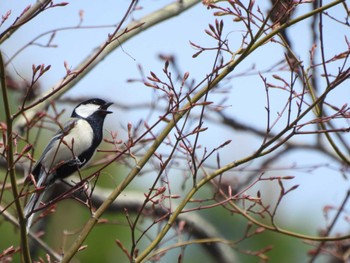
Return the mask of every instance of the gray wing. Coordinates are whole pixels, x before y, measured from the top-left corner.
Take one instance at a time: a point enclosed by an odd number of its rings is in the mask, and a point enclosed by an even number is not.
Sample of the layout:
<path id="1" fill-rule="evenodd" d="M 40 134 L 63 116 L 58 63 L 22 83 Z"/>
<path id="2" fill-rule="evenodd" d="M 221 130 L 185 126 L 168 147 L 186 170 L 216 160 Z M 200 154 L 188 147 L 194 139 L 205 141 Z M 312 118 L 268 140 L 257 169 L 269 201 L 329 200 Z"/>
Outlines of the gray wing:
<path id="1" fill-rule="evenodd" d="M 32 173 L 37 181 L 38 181 L 41 168 L 41 164 L 44 158 L 47 154 L 53 147 L 57 145 L 57 144 L 62 138 L 64 136 L 75 126 L 78 119 L 76 118 L 72 118 L 64 124 L 63 129 L 59 129 L 54 136 L 49 142 L 45 148 L 39 159 L 37 161 L 33 169 Z"/>

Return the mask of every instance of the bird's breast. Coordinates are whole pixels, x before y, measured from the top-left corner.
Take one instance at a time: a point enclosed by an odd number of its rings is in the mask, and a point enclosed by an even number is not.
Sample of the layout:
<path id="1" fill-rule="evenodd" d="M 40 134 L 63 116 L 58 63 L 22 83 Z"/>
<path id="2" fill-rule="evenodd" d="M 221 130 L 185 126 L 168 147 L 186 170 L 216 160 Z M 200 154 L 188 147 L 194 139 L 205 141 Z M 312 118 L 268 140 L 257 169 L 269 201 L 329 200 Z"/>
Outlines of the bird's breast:
<path id="1" fill-rule="evenodd" d="M 92 144 L 93 140 L 93 131 L 89 123 L 83 119 L 79 119 L 71 130 L 63 139 L 67 144 L 70 149 L 73 149 L 75 155 L 78 156 L 82 153 L 88 149 L 89 149 Z"/>

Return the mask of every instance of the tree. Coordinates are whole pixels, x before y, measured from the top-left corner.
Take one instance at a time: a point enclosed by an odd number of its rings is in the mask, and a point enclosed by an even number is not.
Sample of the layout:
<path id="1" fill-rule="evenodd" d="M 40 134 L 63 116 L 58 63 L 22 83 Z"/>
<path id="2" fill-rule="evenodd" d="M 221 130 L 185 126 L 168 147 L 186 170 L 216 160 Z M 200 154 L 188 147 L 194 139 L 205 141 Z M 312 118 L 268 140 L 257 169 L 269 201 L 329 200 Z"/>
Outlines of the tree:
<path id="1" fill-rule="evenodd" d="M 347 224 L 347 205 L 350 191 L 343 185 L 349 173 L 349 114 L 347 86 L 350 72 L 348 57 L 350 46 L 347 36 L 349 10 L 345 1 L 338 0 L 327 2 L 276 0 L 267 5 L 253 1 L 206 1 L 182 0 L 165 4 L 132 1 L 126 6 L 119 3 L 93 6 L 83 3 L 40 1 L 19 11 L 7 6 L 2 16 L 0 42 L 2 47 L 1 66 L 2 115 L 1 120 L 1 215 L 4 220 L 0 229 L 18 239 L 3 240 L 2 260 L 20 259 L 25 262 L 33 260 L 68 262 L 97 254 L 99 258 L 110 253 L 120 253 L 123 262 L 167 261 L 198 262 L 211 256 L 212 262 L 237 262 L 245 260 L 278 261 L 278 253 L 286 257 L 283 245 L 293 252 L 291 244 L 297 244 L 298 257 L 304 251 L 303 259 L 312 262 L 320 258 L 341 262 L 348 260 L 348 232 L 337 225 Z M 115 103 L 114 127 L 105 131 L 105 142 L 93 164 L 75 177 L 56 185 L 51 195 L 41 206 L 35 228 L 27 238 L 22 208 L 30 193 L 41 190 L 23 185 L 23 178 L 30 175 L 31 168 L 49 136 L 64 120 L 67 103 L 72 105 L 90 96 L 110 97 Z M 153 49 L 157 54 L 157 63 L 147 63 L 139 54 L 154 56 Z M 73 12 L 78 13 L 78 23 L 66 22 Z M 35 62 L 25 62 L 29 52 L 36 52 Z M 203 259 L 195 252 L 199 244 L 206 253 Z M 303 209 L 319 215 L 307 220 L 311 214 L 299 215 Z M 190 39 L 180 42 L 180 38 L 187 33 Z M 163 43 L 175 44 L 174 52 Z M 102 17 L 105 24 L 92 24 Z M 294 218 L 302 224 L 290 224 Z M 30 65 L 31 73 L 25 71 Z M 25 35 L 29 38 L 19 41 Z"/>

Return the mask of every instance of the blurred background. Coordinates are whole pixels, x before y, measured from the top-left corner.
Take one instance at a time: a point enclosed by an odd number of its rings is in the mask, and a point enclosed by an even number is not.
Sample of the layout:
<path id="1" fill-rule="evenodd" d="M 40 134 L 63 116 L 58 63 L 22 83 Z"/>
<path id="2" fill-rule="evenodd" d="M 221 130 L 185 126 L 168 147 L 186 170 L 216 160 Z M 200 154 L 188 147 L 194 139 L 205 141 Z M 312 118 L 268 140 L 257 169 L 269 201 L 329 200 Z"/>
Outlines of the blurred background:
<path id="1" fill-rule="evenodd" d="M 154 90 L 144 85 L 140 80 L 151 71 L 163 77 L 164 57 L 171 57 L 175 63 L 170 68 L 173 74 L 189 72 L 189 80 L 197 83 L 211 72 L 216 53 L 208 51 L 195 58 L 191 57 L 198 51 L 189 42 L 205 47 L 211 47 L 217 44 L 203 31 L 218 18 L 224 20 L 224 34 L 232 50 L 237 50 L 241 45 L 244 28 L 241 23 L 234 22 L 231 17 L 216 17 L 212 14 L 216 11 L 198 3 L 192 8 L 137 35 L 113 52 L 59 100 L 57 108 L 66 110 L 60 121 L 66 120 L 74 106 L 70 101 L 88 97 L 100 97 L 114 102 L 113 115 L 108 116 L 105 127 L 107 131 L 118 131 L 118 139 L 124 141 L 128 140 L 127 127 L 129 123 L 135 127 L 144 121 L 153 124 L 162 113 L 163 103 L 157 105 L 158 97 Z M 62 80 L 66 73 L 64 63 L 73 69 L 106 40 L 126 11 L 130 1 L 107 1 L 75 0 L 65 6 L 49 9 L 19 29 L 0 46 L 5 61 L 10 61 L 6 68 L 16 81 L 30 81 L 32 74 L 32 65 L 51 65 L 50 69 L 40 80 L 40 92 L 47 91 Z M 262 76 L 270 83 L 280 83 L 272 76 L 276 74 L 287 78 L 291 74 L 282 67 L 286 50 L 278 43 L 268 43 L 258 49 L 248 58 L 241 63 L 209 98 L 213 103 L 213 110 L 207 113 L 205 125 L 208 129 L 201 138 L 201 146 L 209 151 L 228 140 L 233 141 L 220 151 L 221 166 L 256 152 L 263 140 L 251 132 L 236 130 L 222 123 L 222 114 L 248 126 L 264 131 L 266 127 L 266 92 Z M 338 208 L 349 190 L 348 183 L 349 167 L 315 150 L 303 149 L 276 156 L 272 166 L 263 171 L 256 171 L 266 159 L 256 160 L 230 172 L 225 179 L 232 183 L 245 181 L 248 176 L 264 173 L 264 177 L 275 176 L 294 176 L 293 180 L 285 182 L 286 189 L 295 185 L 300 186 L 285 197 L 278 211 L 278 224 L 289 230 L 315 236 L 329 224 Z M 76 262 L 129 262 L 115 243 L 116 238 L 121 240 L 127 249 L 130 244 L 130 230 L 123 213 L 104 215 L 110 224 L 97 226 L 84 244 L 94 248 L 80 252 Z M 267 254 L 271 262 L 307 262 L 308 251 L 314 248 L 311 244 L 298 239 L 267 231 L 244 241 L 238 245 L 240 250 L 258 251 L 270 245 L 274 248 Z M 51 218 L 45 239 L 55 250 L 64 250 L 75 237 L 75 232 L 87 219 L 90 213 L 83 207 L 70 199 L 58 204 L 57 212 Z M 239 215 L 233 215 L 222 209 L 197 211 L 203 218 L 212 223 L 226 239 L 238 240 L 244 233 L 247 221 Z M 311 61 L 310 56 L 313 45 L 312 19 L 307 19 L 289 28 L 287 33 L 297 56 L 309 68 Z M 324 17 L 323 27 L 326 59 L 330 59 L 348 48 L 345 40 L 349 33 L 348 27 Z M 279 120 L 277 115 L 282 112 L 288 94 L 284 89 L 270 89 L 270 112 L 272 122 L 278 120 L 272 131 L 277 133 L 286 124 L 285 115 Z M 258 190 L 266 203 L 276 204 L 280 189 L 276 181 L 261 181 L 245 193 L 255 196 Z M 112 165 L 104 171 L 105 176 L 97 184 L 103 187 L 116 186 L 128 172 L 128 166 L 123 164 Z M 2 33 L 30 3 L 26 1 L 0 1 L 0 8 L 2 16 L 11 9 L 11 16 L 0 27 Z M 13 235 L 15 229 L 7 222 L 0 218 L 0 252 L 18 241 L 18 235 Z M 139 2 L 139 8 L 126 21 L 137 20 L 173 1 L 156 1 Z M 200 245 L 186 247 L 184 262 L 215 262 Z M 348 84 L 344 83 L 327 97 L 327 102 L 338 107 L 349 103 Z M 137 178 L 127 189 L 143 193 L 150 188 L 157 171 L 151 171 Z M 184 176 L 175 169 L 168 172 L 168 176 L 172 182 L 173 192 L 183 196 L 186 191 L 181 188 L 185 181 Z M 332 235 L 349 233 L 348 204 L 332 231 Z M 312 10 L 312 2 L 298 5 L 292 17 L 297 17 Z M 316 140 L 314 134 L 293 137 L 297 143 L 308 145 Z M 237 258 L 242 262 L 260 262 L 260 258 L 237 252 Z M 347 16 L 342 6 L 336 6 L 329 11 L 330 15 L 336 15 L 340 20 Z M 177 262 L 179 250 L 175 250 L 166 255 L 160 262 Z M 270 1 L 258 1 L 261 13 L 267 13 L 271 6 Z M 43 133 L 39 147 L 43 148 L 53 133 L 48 130 Z M 211 190 L 205 188 L 200 191 L 198 198 L 209 198 L 212 194 Z M 325 82 L 321 71 L 315 71 L 319 85 L 325 89 Z M 349 122 L 343 119 L 336 122 L 336 128 L 349 127 Z M 336 73 L 342 62 L 329 64 L 329 71 Z M 208 159 L 208 165 L 217 166 L 217 160 L 214 156 Z M 57 30 L 51 43 L 52 47 L 45 47 L 52 36 L 52 30 Z M 320 64 L 320 53 L 316 46 L 315 61 Z M 317 262 L 328 262 L 328 257 L 319 257 Z M 13 95 L 13 110 L 19 99 Z M 315 119 L 310 113 L 303 122 Z M 151 219 L 145 219 L 145 225 L 150 223 Z M 41 151 L 36 149 L 36 159 Z M 5 114 L 0 113 L 2 122 Z M 223 109 L 218 115 L 217 108 Z M 0 173 L 3 179 L 4 169 Z M 344 139 L 349 143 L 349 136 Z"/>

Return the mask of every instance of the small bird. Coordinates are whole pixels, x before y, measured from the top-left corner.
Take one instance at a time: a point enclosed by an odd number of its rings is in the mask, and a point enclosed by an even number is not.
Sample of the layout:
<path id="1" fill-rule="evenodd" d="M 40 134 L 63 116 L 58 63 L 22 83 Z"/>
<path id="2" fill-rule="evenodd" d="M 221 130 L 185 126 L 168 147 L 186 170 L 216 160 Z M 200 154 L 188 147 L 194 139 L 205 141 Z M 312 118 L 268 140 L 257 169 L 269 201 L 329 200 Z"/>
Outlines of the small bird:
<path id="1" fill-rule="evenodd" d="M 31 226 L 34 215 L 34 211 L 39 207 L 45 193 L 53 184 L 57 180 L 63 179 L 69 176 L 87 164 L 94 154 L 97 148 L 101 142 L 103 137 L 103 126 L 106 115 L 113 112 L 107 110 L 112 104 L 101 99 L 96 98 L 85 101 L 76 106 L 71 115 L 71 119 L 58 131 L 48 144 L 33 168 L 32 173 L 36 183 L 36 187 L 43 189 L 32 194 L 24 209 L 24 214 L 27 219 L 27 233 Z"/>

